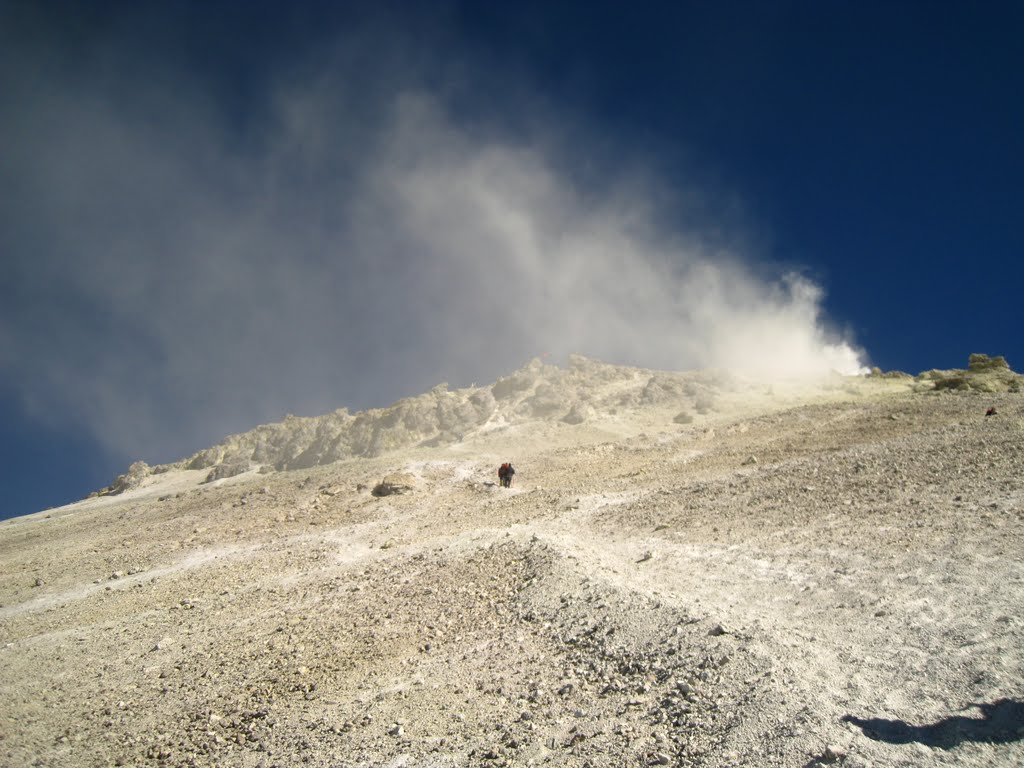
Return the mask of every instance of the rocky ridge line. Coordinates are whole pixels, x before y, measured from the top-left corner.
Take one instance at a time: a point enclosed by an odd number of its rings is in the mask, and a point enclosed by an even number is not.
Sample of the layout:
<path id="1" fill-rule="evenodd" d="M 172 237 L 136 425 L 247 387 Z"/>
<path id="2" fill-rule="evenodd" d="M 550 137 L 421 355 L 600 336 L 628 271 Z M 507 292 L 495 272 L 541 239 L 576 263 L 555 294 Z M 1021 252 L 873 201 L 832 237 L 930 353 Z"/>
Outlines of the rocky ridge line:
<path id="1" fill-rule="evenodd" d="M 352 458 L 373 458 L 413 446 L 432 447 L 457 443 L 477 430 L 547 419 L 578 425 L 596 417 L 655 406 L 679 408 L 675 423 L 690 423 L 696 414 L 712 412 L 719 395 L 742 387 L 745 383 L 723 371 L 664 372 L 605 363 L 573 354 L 566 369 L 534 359 L 520 369 L 490 385 L 452 390 L 444 382 L 425 394 L 400 400 L 389 407 L 350 414 L 345 408 L 318 417 L 289 417 L 230 437 L 179 462 L 151 467 L 141 461 L 133 463 L 126 474 L 93 495 L 115 495 L 138 486 L 146 476 L 175 469 L 208 470 L 208 483 L 258 468 L 263 472 L 304 469 Z M 958 390 L 1020 392 L 1024 377 L 1013 372 L 1004 357 L 971 354 L 967 370 L 930 370 L 913 377 L 901 372 L 883 372 L 875 367 L 868 377 L 914 379 L 914 391 Z"/>

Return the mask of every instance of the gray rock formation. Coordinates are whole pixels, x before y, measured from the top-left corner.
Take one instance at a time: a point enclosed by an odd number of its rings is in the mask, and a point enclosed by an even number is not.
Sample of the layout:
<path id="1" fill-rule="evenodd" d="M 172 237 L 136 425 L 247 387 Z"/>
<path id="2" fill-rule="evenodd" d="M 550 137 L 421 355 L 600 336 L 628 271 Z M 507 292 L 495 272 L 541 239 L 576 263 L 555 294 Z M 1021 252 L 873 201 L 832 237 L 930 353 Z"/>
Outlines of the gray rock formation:
<path id="1" fill-rule="evenodd" d="M 947 370 L 933 369 L 919 374 L 916 378 L 919 391 L 939 390 L 972 391 L 993 393 L 1000 392 L 1020 392 L 1024 386 L 1024 377 L 1013 371 L 1003 356 L 990 357 L 986 354 L 970 354 L 968 368 Z"/>
<path id="2" fill-rule="evenodd" d="M 287 416 L 284 420 L 235 435 L 176 464 L 151 469 L 140 461 L 100 494 L 115 494 L 136 486 L 148 474 L 165 470 L 169 466 L 209 470 L 208 481 L 230 477 L 254 466 L 279 470 L 306 469 L 356 457 L 373 458 L 411 447 L 435 447 L 457 443 L 488 425 L 508 426 L 538 420 L 553 420 L 576 426 L 619 412 L 656 408 L 670 409 L 675 424 L 688 424 L 714 413 L 720 400 L 743 386 L 736 378 L 722 371 L 661 372 L 605 363 L 573 354 L 566 369 L 535 359 L 491 385 L 452 390 L 445 383 L 420 396 L 403 399 L 390 406 L 351 414 L 344 408 L 319 417 Z M 970 355 L 968 370 L 927 370 L 913 379 L 916 391 L 941 391 L 1020 392 L 1024 378 L 1012 371 L 1003 356 Z M 902 380 L 907 375 L 874 370 L 869 377 Z"/>
<path id="3" fill-rule="evenodd" d="M 392 473 L 383 478 L 373 489 L 372 495 L 379 497 L 402 494 L 410 492 L 414 489 L 416 482 L 414 477 L 407 473 Z"/>
<path id="4" fill-rule="evenodd" d="M 489 386 L 451 390 L 443 383 L 424 395 L 403 399 L 388 407 L 350 414 L 345 408 L 320 417 L 289 416 L 279 423 L 264 425 L 227 439 L 186 459 L 181 466 L 190 469 L 214 469 L 222 466 L 247 467 L 251 464 L 270 465 L 279 470 L 305 469 L 355 457 L 371 458 L 413 446 L 437 446 L 455 443 L 498 416 L 508 425 L 538 419 L 560 419 L 568 424 L 582 424 L 595 414 L 623 404 L 635 408 L 672 402 L 692 406 L 692 398 L 687 395 L 687 378 L 706 374 L 660 374 L 637 378 L 638 369 L 607 364 L 573 354 L 566 370 L 534 359 L 524 367 Z M 598 392 L 610 385 L 620 387 L 615 396 L 599 397 Z M 214 478 L 231 476 L 218 469 Z M 701 393 L 714 384 L 700 384 Z"/>
<path id="5" fill-rule="evenodd" d="M 131 464 L 127 472 L 119 476 L 115 480 L 111 485 L 92 494 L 92 497 L 99 496 L 118 495 L 138 487 L 146 477 L 152 473 L 152 468 L 143 461 L 137 461 Z"/>
<path id="6" fill-rule="evenodd" d="M 205 482 L 213 482 L 218 480 L 236 476 L 242 474 L 250 469 L 249 462 L 241 462 L 218 464 L 211 469 L 206 478 Z"/>

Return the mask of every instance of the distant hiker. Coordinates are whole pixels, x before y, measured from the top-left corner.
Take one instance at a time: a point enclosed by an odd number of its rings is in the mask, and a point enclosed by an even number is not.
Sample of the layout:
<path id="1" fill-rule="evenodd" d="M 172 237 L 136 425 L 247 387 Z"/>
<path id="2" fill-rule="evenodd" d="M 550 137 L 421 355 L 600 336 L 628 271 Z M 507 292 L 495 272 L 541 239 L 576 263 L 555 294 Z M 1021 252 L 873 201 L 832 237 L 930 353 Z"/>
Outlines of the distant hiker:
<path id="1" fill-rule="evenodd" d="M 501 487 L 510 488 L 512 484 L 512 480 L 515 473 L 515 469 L 509 461 L 501 465 L 498 471 L 499 480 Z"/>
<path id="2" fill-rule="evenodd" d="M 990 416 L 997 415 L 997 410 L 995 406 L 993 406 L 988 408 L 986 412 L 986 417 Z"/>

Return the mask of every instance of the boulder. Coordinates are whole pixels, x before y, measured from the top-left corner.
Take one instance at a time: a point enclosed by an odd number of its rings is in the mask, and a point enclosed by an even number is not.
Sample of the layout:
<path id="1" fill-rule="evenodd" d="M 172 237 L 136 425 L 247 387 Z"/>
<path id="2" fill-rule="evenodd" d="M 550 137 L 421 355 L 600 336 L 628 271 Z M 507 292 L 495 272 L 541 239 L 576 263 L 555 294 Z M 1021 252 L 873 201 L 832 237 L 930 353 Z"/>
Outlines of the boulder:
<path id="1" fill-rule="evenodd" d="M 575 402 L 571 407 L 568 413 L 560 420 L 565 423 L 575 425 L 583 423 L 594 416 L 595 412 L 593 407 L 583 403 Z"/>
<path id="2" fill-rule="evenodd" d="M 998 356 L 990 357 L 986 354 L 974 353 L 969 356 L 969 371 L 976 372 L 1011 371 L 1010 367 L 1004 356 Z"/>
<path id="3" fill-rule="evenodd" d="M 688 411 L 684 410 L 679 413 L 673 418 L 673 422 L 679 424 L 688 424 L 693 422 L 694 418 L 693 414 Z"/>
<path id="4" fill-rule="evenodd" d="M 248 462 L 232 462 L 234 463 L 220 464 L 214 467 L 207 475 L 204 481 L 206 483 L 239 475 L 249 470 L 250 467 Z"/>
<path id="5" fill-rule="evenodd" d="M 564 410 L 567 404 L 562 391 L 548 383 L 538 385 L 534 394 L 524 402 L 530 409 L 530 413 L 537 418 L 546 418 L 554 415 Z"/>
<path id="6" fill-rule="evenodd" d="M 518 371 L 508 376 L 501 378 L 491 387 L 492 396 L 497 400 L 508 398 L 531 389 L 536 382 L 537 378 L 534 373 L 527 371 Z"/>
<path id="7" fill-rule="evenodd" d="M 372 490 L 372 495 L 379 497 L 401 494 L 410 492 L 414 489 L 416 481 L 414 477 L 407 473 L 392 473 L 383 478 Z"/>
<path id="8" fill-rule="evenodd" d="M 126 473 L 119 476 L 111 485 L 91 495 L 98 496 L 117 495 L 136 488 L 141 484 L 145 477 L 151 474 L 151 468 L 143 461 L 137 461 L 130 465 Z"/>

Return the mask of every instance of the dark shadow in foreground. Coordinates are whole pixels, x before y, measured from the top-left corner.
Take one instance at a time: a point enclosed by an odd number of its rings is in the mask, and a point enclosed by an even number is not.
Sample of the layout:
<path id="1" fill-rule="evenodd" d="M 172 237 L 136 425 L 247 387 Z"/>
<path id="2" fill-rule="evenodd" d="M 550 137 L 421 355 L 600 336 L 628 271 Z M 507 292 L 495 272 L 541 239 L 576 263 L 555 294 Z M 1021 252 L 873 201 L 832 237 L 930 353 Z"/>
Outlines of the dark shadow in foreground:
<path id="1" fill-rule="evenodd" d="M 920 743 L 936 748 L 951 749 L 966 741 L 994 743 L 1009 743 L 1024 739 L 1024 702 L 1010 699 L 1000 699 L 992 703 L 982 703 L 970 705 L 981 710 L 982 718 L 951 716 L 932 724 L 916 726 L 903 721 L 877 718 L 863 719 L 847 714 L 842 719 L 861 728 L 869 738 L 894 744 Z"/>

